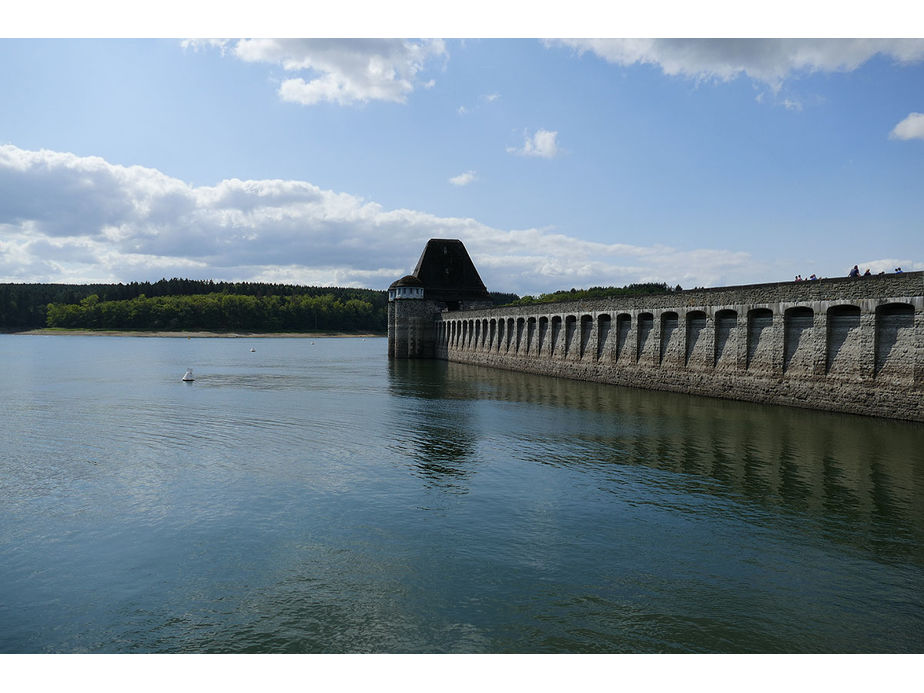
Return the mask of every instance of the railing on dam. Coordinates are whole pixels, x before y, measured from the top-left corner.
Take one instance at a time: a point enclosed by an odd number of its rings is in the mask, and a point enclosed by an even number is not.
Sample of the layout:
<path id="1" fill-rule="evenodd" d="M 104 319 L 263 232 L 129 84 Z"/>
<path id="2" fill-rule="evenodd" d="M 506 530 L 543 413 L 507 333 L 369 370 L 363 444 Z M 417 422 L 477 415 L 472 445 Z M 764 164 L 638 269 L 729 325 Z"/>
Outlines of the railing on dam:
<path id="1" fill-rule="evenodd" d="M 450 360 L 642 387 L 921 420 L 924 383 L 924 299 L 922 272 L 854 280 L 834 280 L 693 291 L 620 299 L 505 307 L 488 310 L 443 312 L 436 321 L 436 356 Z"/>

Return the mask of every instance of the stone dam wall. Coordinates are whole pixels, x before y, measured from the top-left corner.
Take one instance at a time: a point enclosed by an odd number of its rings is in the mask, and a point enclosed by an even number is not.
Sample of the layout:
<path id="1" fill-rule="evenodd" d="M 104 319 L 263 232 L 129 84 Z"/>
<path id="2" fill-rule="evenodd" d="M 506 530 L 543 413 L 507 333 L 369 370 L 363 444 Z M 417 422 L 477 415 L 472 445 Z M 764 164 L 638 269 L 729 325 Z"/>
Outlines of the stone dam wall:
<path id="1" fill-rule="evenodd" d="M 924 422 L 924 272 L 913 272 L 852 279 L 846 278 L 692 290 L 659 295 L 435 313 L 432 332 L 419 326 L 418 333 L 433 345 L 432 356 L 452 361 L 626 386 Z"/>

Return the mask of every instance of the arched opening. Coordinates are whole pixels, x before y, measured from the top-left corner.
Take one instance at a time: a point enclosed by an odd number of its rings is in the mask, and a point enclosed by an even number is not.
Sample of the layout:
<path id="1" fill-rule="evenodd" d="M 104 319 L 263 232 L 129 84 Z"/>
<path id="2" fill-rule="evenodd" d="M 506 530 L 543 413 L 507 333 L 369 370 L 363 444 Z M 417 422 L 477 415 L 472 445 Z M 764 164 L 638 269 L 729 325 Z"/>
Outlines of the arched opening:
<path id="1" fill-rule="evenodd" d="M 914 306 L 906 303 L 891 303 L 876 307 L 875 372 L 877 378 L 886 377 L 899 381 L 913 381 L 915 343 L 914 338 Z"/>
<path id="2" fill-rule="evenodd" d="M 772 347 L 769 339 L 762 339 L 765 330 L 773 326 L 773 314 L 770 309 L 759 308 L 748 311 L 746 366 L 748 368 L 759 362 L 769 369 L 772 362 Z"/>
<path id="3" fill-rule="evenodd" d="M 715 354 L 714 358 L 716 367 L 724 363 L 729 363 L 734 364 L 735 356 L 733 348 L 726 349 L 727 346 L 736 344 L 732 337 L 736 332 L 738 315 L 736 310 L 725 309 L 717 312 L 715 316 Z"/>
<path id="4" fill-rule="evenodd" d="M 616 353 L 616 357 L 617 361 L 621 359 L 629 339 L 629 335 L 631 330 L 632 320 L 630 315 L 624 313 L 617 315 L 616 323 L 616 332 L 617 336 Z"/>
<path id="5" fill-rule="evenodd" d="M 661 314 L 661 329 L 660 352 L 660 360 L 663 361 L 665 356 L 668 352 L 671 345 L 671 341 L 677 329 L 679 321 L 678 313 L 672 311 L 668 311 Z"/>
<path id="6" fill-rule="evenodd" d="M 565 346 L 564 350 L 566 357 L 572 353 L 575 346 L 575 335 L 577 328 L 577 318 L 573 315 L 568 315 L 565 320 Z"/>
<path id="7" fill-rule="evenodd" d="M 814 311 L 808 307 L 795 307 L 787 309 L 784 313 L 784 349 L 783 368 L 784 372 L 790 371 L 811 372 L 811 360 L 812 356 L 811 349 L 814 320 Z"/>
<path id="8" fill-rule="evenodd" d="M 561 330 L 562 320 L 561 316 L 554 316 L 551 320 L 550 352 L 551 356 L 561 351 L 561 347 L 559 343 Z"/>
<path id="9" fill-rule="evenodd" d="M 610 345 L 608 344 L 611 325 L 611 317 L 607 314 L 600 314 L 597 320 L 597 330 L 598 334 L 597 341 L 597 349 L 596 356 L 599 361 L 607 351 Z"/>
<path id="10" fill-rule="evenodd" d="M 685 364 L 689 364 L 701 334 L 707 325 L 707 314 L 703 311 L 691 311 L 686 314 L 686 337 Z"/>
<path id="11" fill-rule="evenodd" d="M 826 370 L 827 374 L 851 375 L 859 372 L 861 343 L 860 334 L 860 307 L 853 305 L 840 305 L 829 308 L 827 312 L 827 333 Z"/>
<path id="12" fill-rule="evenodd" d="M 654 322 L 652 313 L 645 312 L 639 314 L 638 319 L 637 352 L 636 356 L 637 360 L 642 357 L 648 344 L 649 336 L 653 329 Z"/>
<path id="13" fill-rule="evenodd" d="M 589 315 L 582 315 L 581 320 L 580 340 L 579 349 L 579 355 L 582 359 L 585 354 L 589 345 L 593 329 L 593 318 Z"/>

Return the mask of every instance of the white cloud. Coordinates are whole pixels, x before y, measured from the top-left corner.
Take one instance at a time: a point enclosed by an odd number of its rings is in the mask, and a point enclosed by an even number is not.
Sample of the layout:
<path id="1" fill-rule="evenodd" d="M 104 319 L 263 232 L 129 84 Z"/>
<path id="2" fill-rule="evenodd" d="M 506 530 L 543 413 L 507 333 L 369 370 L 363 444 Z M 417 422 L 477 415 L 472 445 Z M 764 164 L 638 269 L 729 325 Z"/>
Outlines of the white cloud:
<path id="1" fill-rule="evenodd" d="M 500 98 L 500 94 L 496 93 L 492 93 L 488 94 L 479 95 L 478 100 L 480 103 L 473 107 L 468 107 L 464 105 L 460 106 L 457 110 L 459 115 L 466 115 L 474 112 L 480 109 L 482 104 L 490 104 L 496 101 Z"/>
<path id="2" fill-rule="evenodd" d="M 747 253 L 708 249 L 685 251 L 668 247 L 590 242 L 544 229 L 506 230 L 490 227 L 470 218 L 441 217 L 410 209 L 389 210 L 351 194 L 321 189 L 309 182 L 288 180 L 225 180 L 214 186 L 195 187 L 150 168 L 117 166 L 97 157 L 80 157 L 67 153 L 23 150 L 11 145 L 0 145 L 0 281 L 72 282 L 153 280 L 173 276 L 241 281 L 280 281 L 318 285 L 384 287 L 410 270 L 429 238 L 462 238 L 489 289 L 533 294 L 572 286 L 615 285 L 654 280 L 687 286 L 754 281 L 753 262 Z"/>
<path id="3" fill-rule="evenodd" d="M 924 140 L 924 113 L 913 112 L 895 126 L 890 134 L 890 139 L 899 139 L 903 140 L 914 139 L 920 139 Z"/>
<path id="4" fill-rule="evenodd" d="M 218 46 L 223 54 L 231 54 L 244 61 L 275 64 L 281 66 L 286 72 L 305 73 L 282 80 L 278 93 L 282 100 L 308 105 L 326 102 L 349 105 L 377 100 L 402 103 L 416 87 L 430 88 L 436 83 L 432 79 L 421 83 L 417 78 L 430 61 L 446 55 L 445 44 L 439 40 L 411 41 L 396 39 L 245 39 L 234 41 L 184 41 L 183 46 L 197 49 Z"/>
<path id="5" fill-rule="evenodd" d="M 557 141 L 557 131 L 549 131 L 540 129 L 536 131 L 532 137 L 524 132 L 524 142 L 523 146 L 519 148 L 511 147 L 506 148 L 508 152 L 524 156 L 531 156 L 545 158 L 554 158 L 559 152 Z"/>
<path id="6" fill-rule="evenodd" d="M 876 55 L 883 55 L 901 63 L 917 62 L 924 59 L 924 39 L 722 39 L 576 39 L 549 41 L 546 45 L 566 45 L 581 53 L 590 52 L 609 62 L 622 65 L 645 64 L 657 65 L 665 74 L 697 79 L 729 81 L 743 75 L 779 90 L 784 80 L 799 73 L 852 71 Z"/>
<path id="7" fill-rule="evenodd" d="M 470 170 L 449 179 L 450 183 L 456 186 L 465 186 L 471 183 L 477 179 L 476 172 L 471 170 Z"/>

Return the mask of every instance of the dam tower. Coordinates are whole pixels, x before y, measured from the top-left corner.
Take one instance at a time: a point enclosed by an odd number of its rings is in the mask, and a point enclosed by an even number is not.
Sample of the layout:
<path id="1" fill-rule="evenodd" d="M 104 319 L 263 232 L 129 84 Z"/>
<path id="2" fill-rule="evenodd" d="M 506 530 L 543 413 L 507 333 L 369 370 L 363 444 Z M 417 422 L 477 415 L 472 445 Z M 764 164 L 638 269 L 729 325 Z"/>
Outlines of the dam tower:
<path id="1" fill-rule="evenodd" d="M 456 239 L 430 239 L 421 255 L 413 273 L 397 280 L 388 288 L 388 357 L 394 359 L 419 358 L 436 358 L 436 320 L 442 312 L 475 309 L 486 309 L 493 306 L 492 300 L 462 242 Z"/>

